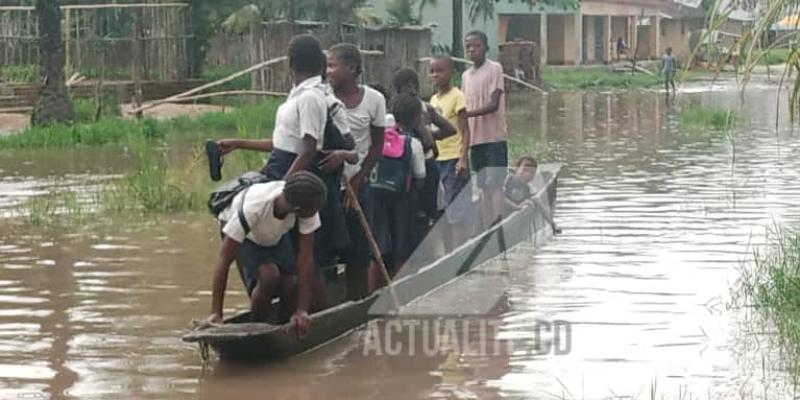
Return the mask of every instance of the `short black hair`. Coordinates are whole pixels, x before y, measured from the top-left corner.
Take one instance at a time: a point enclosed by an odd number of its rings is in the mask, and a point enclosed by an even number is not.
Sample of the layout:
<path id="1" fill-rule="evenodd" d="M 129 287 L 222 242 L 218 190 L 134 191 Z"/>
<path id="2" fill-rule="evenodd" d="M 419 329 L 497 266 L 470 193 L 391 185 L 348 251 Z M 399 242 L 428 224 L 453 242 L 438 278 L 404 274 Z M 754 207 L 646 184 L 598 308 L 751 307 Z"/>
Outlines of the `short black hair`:
<path id="1" fill-rule="evenodd" d="M 331 47 L 328 51 L 336 58 L 348 64 L 355 66 L 356 70 L 356 76 L 359 76 L 363 72 L 362 65 L 363 65 L 361 53 L 359 49 L 356 45 L 349 43 L 340 43 Z"/>
<path id="2" fill-rule="evenodd" d="M 422 112 L 422 105 L 419 99 L 415 95 L 408 93 L 401 93 L 393 98 L 391 110 L 396 122 L 407 128 L 415 122 L 415 118 Z"/>
<path id="3" fill-rule="evenodd" d="M 488 46 L 488 39 L 487 34 L 482 31 L 478 30 L 475 30 L 471 31 L 465 35 L 465 39 L 471 36 L 477 37 L 487 48 Z"/>
<path id="4" fill-rule="evenodd" d="M 442 60 L 446 61 L 449 68 L 454 70 L 456 66 L 454 60 L 449 55 L 445 54 L 436 54 L 431 57 L 431 60 Z"/>
<path id="5" fill-rule="evenodd" d="M 395 72 L 392 79 L 392 85 L 396 93 L 409 93 L 415 96 L 417 96 L 420 90 L 420 86 L 419 77 L 415 69 L 407 68 L 402 68 Z"/>
<path id="6" fill-rule="evenodd" d="M 287 176 L 284 188 L 284 194 L 288 203 L 293 207 L 298 207 L 302 209 L 314 209 L 319 210 L 325 202 L 327 197 L 327 190 L 323 181 L 314 174 L 307 171 L 299 171 Z"/>
<path id="7" fill-rule="evenodd" d="M 292 38 L 290 42 L 288 51 L 289 63 L 291 69 L 297 72 L 316 74 L 321 74 L 324 69 L 326 62 L 325 55 L 322 50 L 321 44 L 317 38 L 311 35 L 299 35 Z"/>
<path id="8" fill-rule="evenodd" d="M 532 165 L 533 168 L 538 168 L 538 164 L 535 158 L 531 156 L 522 156 L 517 160 L 516 165 L 517 167 L 521 166 L 524 162 L 527 162 Z"/>

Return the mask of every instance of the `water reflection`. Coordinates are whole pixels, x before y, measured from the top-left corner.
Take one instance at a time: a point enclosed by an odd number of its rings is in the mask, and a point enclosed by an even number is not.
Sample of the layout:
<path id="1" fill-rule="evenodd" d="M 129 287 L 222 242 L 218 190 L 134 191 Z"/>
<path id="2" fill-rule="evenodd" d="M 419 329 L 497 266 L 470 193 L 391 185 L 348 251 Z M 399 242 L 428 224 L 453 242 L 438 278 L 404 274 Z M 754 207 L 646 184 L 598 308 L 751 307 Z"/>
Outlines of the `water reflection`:
<path id="1" fill-rule="evenodd" d="M 510 118 L 518 155 L 528 151 L 567 163 L 559 187 L 558 219 L 565 233 L 537 250 L 525 244 L 487 269 L 492 272 L 455 282 L 420 303 L 440 304 L 467 296 L 472 302 L 497 286 L 500 275 L 505 300 L 494 316 L 501 324 L 496 337 L 467 328 L 468 341 L 520 339 L 529 346 L 498 356 L 444 352 L 434 357 L 365 355 L 365 330 L 352 333 L 315 352 L 274 365 L 246 366 L 216 363 L 204 372 L 195 348 L 178 341 L 190 320 L 208 313 L 211 262 L 218 246 L 214 223 L 207 215 L 158 215 L 143 221 L 137 218 L 102 221 L 93 226 L 57 229 L 27 227 L 4 217 L 0 223 L 0 399 L 35 394 L 57 398 L 208 399 L 270 396 L 279 399 L 332 398 L 607 398 L 615 396 L 649 396 L 652 385 L 663 398 L 711 397 L 787 397 L 774 350 L 740 310 L 729 310 L 730 288 L 739 277 L 738 265 L 754 246 L 763 245 L 766 229 L 775 221 L 788 224 L 800 222 L 799 142 L 783 117 L 776 134 L 774 89 L 756 89 L 743 98 L 730 86 L 712 91 L 685 91 L 669 104 L 660 92 L 564 93 L 514 100 Z M 11 207 L 44 192 L 92 188 L 130 168 L 129 162 L 119 162 L 119 149 L 93 149 L 89 159 L 82 150 L 8 152 L 0 155 L 0 214 L 7 215 Z M 709 104 L 740 110 L 748 119 L 731 137 L 681 130 L 681 111 Z M 572 350 L 568 356 L 530 352 L 531 327 L 538 321 L 568 320 L 573 326 Z M 229 311 L 247 305 L 236 280 L 230 279 Z"/>

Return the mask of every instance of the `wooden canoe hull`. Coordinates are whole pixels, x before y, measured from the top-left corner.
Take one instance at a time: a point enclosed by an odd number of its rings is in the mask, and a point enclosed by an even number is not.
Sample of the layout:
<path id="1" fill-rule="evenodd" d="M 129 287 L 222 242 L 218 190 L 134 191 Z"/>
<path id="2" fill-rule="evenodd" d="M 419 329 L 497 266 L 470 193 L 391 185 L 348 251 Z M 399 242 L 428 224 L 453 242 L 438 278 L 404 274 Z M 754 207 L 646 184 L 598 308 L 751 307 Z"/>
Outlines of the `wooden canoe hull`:
<path id="1" fill-rule="evenodd" d="M 230 318 L 221 326 L 195 329 L 185 334 L 182 339 L 187 342 L 197 342 L 210 346 L 224 359 L 242 361 L 261 361 L 286 358 L 313 349 L 365 324 L 371 319 L 391 314 L 394 310 L 393 299 L 385 288 L 361 300 L 345 302 L 311 315 L 311 329 L 306 337 L 299 339 L 284 326 L 278 326 L 265 323 L 251 323 L 249 311 Z M 539 166 L 544 182 L 534 197 L 535 201 L 531 205 L 507 217 L 499 224 L 469 240 L 449 254 L 427 265 L 415 268 L 412 264 L 404 268 L 394 282 L 395 291 L 401 306 L 472 270 L 503 253 L 520 242 L 528 240 L 542 241 L 551 235 L 552 226 L 547 222 L 546 214 L 552 216 L 555 209 L 558 176 L 560 165 Z"/>

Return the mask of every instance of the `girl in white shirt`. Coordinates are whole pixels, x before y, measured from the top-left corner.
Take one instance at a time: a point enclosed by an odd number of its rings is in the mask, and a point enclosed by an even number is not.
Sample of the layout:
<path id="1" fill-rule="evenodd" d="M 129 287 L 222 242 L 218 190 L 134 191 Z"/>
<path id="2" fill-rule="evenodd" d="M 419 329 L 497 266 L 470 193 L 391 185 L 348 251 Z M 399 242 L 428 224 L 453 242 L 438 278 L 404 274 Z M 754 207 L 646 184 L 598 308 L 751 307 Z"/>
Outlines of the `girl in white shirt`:
<path id="1" fill-rule="evenodd" d="M 223 304 L 230 264 L 236 260 L 250 298 L 253 321 L 265 321 L 272 299 L 277 293 L 281 280 L 288 275 L 298 275 L 298 290 L 297 307 L 290 321 L 301 337 L 307 332 L 309 323 L 308 313 L 311 306 L 311 288 L 315 275 L 313 258 L 314 236 L 321 224 L 318 212 L 326 197 L 326 189 L 322 181 L 313 174 L 303 171 L 290 175 L 286 180 L 255 184 L 237 195 L 230 206 L 219 215 L 223 237 L 222 247 L 214 267 L 211 315 L 207 321 L 220 324 L 223 319 Z M 287 233 L 296 227 L 300 230 L 296 253 L 287 239 Z M 282 299 L 288 303 L 293 303 L 292 299 Z"/>
<path id="2" fill-rule="evenodd" d="M 343 104 L 348 123 L 358 156 L 358 163 L 344 165 L 344 172 L 358 198 L 358 202 L 366 215 L 370 215 L 372 206 L 370 191 L 366 182 L 382 154 L 386 109 L 386 101 L 383 95 L 374 89 L 358 83 L 362 70 L 362 58 L 358 47 L 348 43 L 341 43 L 331 47 L 327 53 L 326 78 L 334 94 Z M 368 239 L 357 214 L 352 207 L 348 207 L 345 211 L 351 246 L 342 255 L 341 261 L 347 263 L 346 274 L 348 298 L 354 300 L 362 298 L 368 294 L 367 273 L 371 258 Z M 344 160 L 338 156 L 330 161 L 342 165 Z"/>

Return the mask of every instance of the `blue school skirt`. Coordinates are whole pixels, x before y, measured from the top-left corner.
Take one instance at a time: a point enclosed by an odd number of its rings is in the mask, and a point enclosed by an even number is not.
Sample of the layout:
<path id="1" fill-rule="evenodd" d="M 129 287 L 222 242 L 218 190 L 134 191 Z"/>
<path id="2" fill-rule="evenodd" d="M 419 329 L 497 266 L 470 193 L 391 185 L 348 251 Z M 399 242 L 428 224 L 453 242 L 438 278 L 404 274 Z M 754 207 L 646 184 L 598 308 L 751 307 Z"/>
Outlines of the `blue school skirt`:
<path id="1" fill-rule="evenodd" d="M 341 199 L 341 170 L 335 173 L 322 172 L 317 166 L 320 160 L 316 156 L 308 170 L 318 176 L 325 184 L 327 191 L 326 202 L 319 211 L 321 226 L 315 233 L 315 257 L 318 267 L 324 268 L 334 265 L 338 262 L 338 257 L 348 248 L 350 241 Z M 282 180 L 296 158 L 297 154 L 282 150 L 274 149 L 261 173 L 271 180 Z M 296 227 L 291 233 L 295 248 L 297 248 L 299 233 Z"/>
<path id="2" fill-rule="evenodd" d="M 396 193 L 372 188 L 372 203 L 370 221 L 373 226 L 373 232 L 382 256 L 386 258 L 390 256 L 396 260 L 407 260 L 414 251 L 413 237 L 415 214 L 411 193 Z"/>

